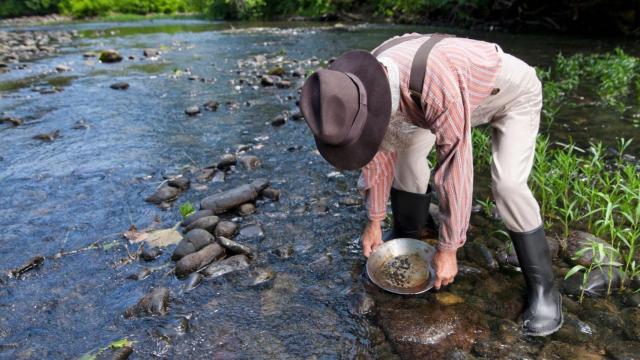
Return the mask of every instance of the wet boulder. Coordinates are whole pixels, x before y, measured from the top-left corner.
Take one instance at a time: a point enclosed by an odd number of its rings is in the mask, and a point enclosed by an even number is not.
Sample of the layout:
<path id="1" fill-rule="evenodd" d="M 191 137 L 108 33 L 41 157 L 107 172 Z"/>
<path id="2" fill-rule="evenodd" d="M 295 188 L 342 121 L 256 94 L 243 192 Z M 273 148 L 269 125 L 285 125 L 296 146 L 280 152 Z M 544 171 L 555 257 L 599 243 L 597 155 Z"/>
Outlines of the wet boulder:
<path id="1" fill-rule="evenodd" d="M 243 254 L 238 254 L 240 255 L 235 255 L 223 260 L 214 263 L 205 268 L 202 272 L 206 277 L 213 278 L 217 277 L 233 272 L 245 269 L 249 267 L 249 260 L 247 256 Z"/>
<path id="2" fill-rule="evenodd" d="M 181 192 L 178 188 L 167 185 L 163 185 L 158 189 L 151 195 L 144 200 L 150 203 L 156 204 L 160 204 L 160 203 L 173 201 L 177 199 Z"/>
<path id="3" fill-rule="evenodd" d="M 223 258 L 225 255 L 225 250 L 217 243 L 212 243 L 194 253 L 189 254 L 181 258 L 177 263 L 175 269 L 176 276 L 179 278 L 185 277 L 191 273 L 199 270 L 216 260 Z"/>
<path id="4" fill-rule="evenodd" d="M 250 258 L 254 258 L 254 253 L 252 249 L 247 246 L 227 238 L 222 236 L 218 237 L 218 241 L 226 250 L 232 254 L 244 254 Z"/>
<path id="5" fill-rule="evenodd" d="M 245 169 L 251 171 L 256 169 L 261 165 L 261 161 L 260 160 L 257 156 L 251 155 L 244 155 L 239 158 L 240 163 L 241 163 L 244 168 Z"/>
<path id="6" fill-rule="evenodd" d="M 228 153 L 221 156 L 217 164 L 216 165 L 217 169 L 222 170 L 227 170 L 233 166 L 237 164 L 237 157 L 233 154 Z"/>
<path id="7" fill-rule="evenodd" d="M 247 184 L 206 197 L 201 202 L 201 209 L 206 210 L 211 210 L 213 213 L 218 214 L 223 213 L 236 207 L 248 202 L 253 202 L 257 197 L 260 190 L 253 184 Z"/>
<path id="8" fill-rule="evenodd" d="M 234 236 L 237 231 L 238 227 L 239 226 L 235 223 L 231 221 L 220 221 L 214 231 L 214 235 L 217 237 L 225 237 L 230 238 Z"/>
<path id="9" fill-rule="evenodd" d="M 178 244 L 172 256 L 172 261 L 178 261 L 183 257 L 197 251 L 214 242 L 215 240 L 213 236 L 208 232 L 202 229 L 193 229 L 187 233 L 184 237 Z"/>
<path id="10" fill-rule="evenodd" d="M 590 296 L 601 297 L 606 295 L 609 286 L 610 278 L 611 280 L 610 288 L 612 292 L 616 292 L 620 287 L 622 276 L 617 268 L 611 268 L 611 277 L 609 273 L 609 267 L 605 267 L 603 268 L 594 268 L 589 274 L 586 283 L 583 283 L 583 278 L 581 274 L 577 274 L 563 281 L 561 289 L 563 293 L 574 296 L 579 296 L 583 288 L 585 293 Z"/>
<path id="11" fill-rule="evenodd" d="M 489 270 L 493 270 L 498 268 L 498 264 L 494 258 L 492 252 L 484 244 L 477 242 L 469 242 L 464 246 L 464 250 L 465 256 L 467 260 L 476 264 L 477 265 Z"/>
<path id="12" fill-rule="evenodd" d="M 208 216 L 200 218 L 194 221 L 184 228 L 186 232 L 188 232 L 194 229 L 201 229 L 205 230 L 210 233 L 213 234 L 216 227 L 219 222 L 219 217 L 212 215 L 214 216 Z"/>
<path id="13" fill-rule="evenodd" d="M 188 216 L 181 222 L 181 226 L 185 227 L 190 225 L 192 223 L 201 218 L 214 215 L 212 214 L 214 213 L 210 210 L 200 210 L 194 212 Z"/>
<path id="14" fill-rule="evenodd" d="M 201 113 L 199 106 L 195 105 L 193 106 L 187 107 L 185 110 L 185 114 L 187 114 L 189 116 L 195 116 Z"/>
<path id="15" fill-rule="evenodd" d="M 148 315 L 164 315 L 168 312 L 169 298 L 169 289 L 163 287 L 159 287 L 152 290 L 147 294 L 135 305 L 129 308 L 125 312 L 125 318 L 138 317 Z"/>
<path id="16" fill-rule="evenodd" d="M 116 90 L 126 90 L 130 87 L 129 83 L 125 82 L 118 82 L 110 85 L 110 88 Z"/>
<path id="17" fill-rule="evenodd" d="M 104 63 L 114 63 L 122 61 L 123 57 L 115 50 L 105 50 L 100 53 L 99 60 Z"/>
<path id="18" fill-rule="evenodd" d="M 185 191 L 189 189 L 190 185 L 190 180 L 184 176 L 178 176 L 168 180 L 168 185 L 172 187 L 176 188 L 182 191 Z"/>
<path id="19" fill-rule="evenodd" d="M 143 55 L 146 57 L 155 57 L 159 55 L 159 50 L 154 48 L 147 48 L 143 50 Z"/>
<path id="20" fill-rule="evenodd" d="M 498 262 L 503 265 L 509 265 L 519 267 L 519 263 L 515 249 L 512 244 L 513 243 L 508 243 L 497 251 L 496 257 Z M 546 239 L 552 259 L 556 259 L 559 253 L 560 245 L 556 238 L 550 236 L 546 236 Z"/>
<path id="21" fill-rule="evenodd" d="M 585 266 L 589 266 L 593 260 L 594 253 L 590 249 L 578 256 L 577 252 L 584 248 L 590 248 L 592 244 L 601 244 L 606 246 L 610 246 L 606 241 L 592 234 L 580 231 L 572 231 L 566 239 L 566 255 L 569 260 L 576 264 L 579 264 Z M 604 262 L 609 262 L 610 260 L 608 256 L 605 256 Z"/>

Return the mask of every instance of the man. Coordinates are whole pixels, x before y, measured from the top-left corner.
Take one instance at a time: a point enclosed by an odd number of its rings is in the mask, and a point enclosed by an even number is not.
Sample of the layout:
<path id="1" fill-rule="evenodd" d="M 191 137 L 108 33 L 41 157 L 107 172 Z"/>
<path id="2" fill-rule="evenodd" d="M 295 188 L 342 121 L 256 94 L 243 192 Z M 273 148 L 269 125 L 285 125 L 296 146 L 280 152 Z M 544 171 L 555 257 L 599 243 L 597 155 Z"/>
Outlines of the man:
<path id="1" fill-rule="evenodd" d="M 412 34 L 388 40 L 371 53 L 360 50 L 346 52 L 325 69 L 319 70 L 307 79 L 302 89 L 300 108 L 313 134 L 319 151 L 326 160 L 339 169 L 363 169 L 358 186 L 365 194 L 369 220 L 362 236 L 363 253 L 366 257 L 382 243 L 381 222 L 386 214 L 386 205 L 390 192 L 394 221 L 393 235 L 418 237 L 427 219 L 429 171 L 426 158 L 435 143 L 437 159 L 434 177 L 440 208 L 439 249 L 433 259 L 436 270 L 436 289 L 452 283 L 457 272 L 456 250 L 465 244 L 472 201 L 473 169 L 471 126 L 487 123 L 492 127 L 492 188 L 498 209 L 511 236 L 527 286 L 527 307 L 523 315 L 525 334 L 545 336 L 557 331 L 562 324 L 561 297 L 554 283 L 550 257 L 538 205 L 526 183 L 532 167 L 542 101 L 541 86 L 534 69 L 518 59 L 505 53 L 495 44 L 463 38 Z"/>

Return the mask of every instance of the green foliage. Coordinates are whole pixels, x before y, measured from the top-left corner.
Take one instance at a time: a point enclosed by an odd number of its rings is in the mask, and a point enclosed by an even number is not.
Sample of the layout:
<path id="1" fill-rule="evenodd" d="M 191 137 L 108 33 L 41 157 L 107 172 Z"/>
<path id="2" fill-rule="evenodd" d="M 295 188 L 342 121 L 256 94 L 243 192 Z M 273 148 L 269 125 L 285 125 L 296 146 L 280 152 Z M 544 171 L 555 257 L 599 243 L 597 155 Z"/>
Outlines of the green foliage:
<path id="1" fill-rule="evenodd" d="M 2 0 L 0 3 L 0 18 L 14 17 L 32 15 L 43 15 L 57 12 L 58 6 L 60 0 Z"/>
<path id="2" fill-rule="evenodd" d="M 286 1 L 275 0 L 191 0 L 190 5 L 195 9 L 213 18 L 230 20 L 249 19 L 268 19 L 293 15 L 316 16 L 335 12 L 339 6 L 352 1 L 312 0 Z"/>
<path id="3" fill-rule="evenodd" d="M 194 207 L 190 202 L 186 202 L 180 206 L 179 210 L 184 219 L 185 218 L 191 214 L 196 211 Z"/>
<path id="4" fill-rule="evenodd" d="M 62 0 L 59 7 L 62 12 L 77 18 L 99 16 L 103 16 L 109 13 L 139 14 L 141 15 L 153 13 L 161 13 L 168 14 L 188 11 L 190 8 L 187 0 Z"/>

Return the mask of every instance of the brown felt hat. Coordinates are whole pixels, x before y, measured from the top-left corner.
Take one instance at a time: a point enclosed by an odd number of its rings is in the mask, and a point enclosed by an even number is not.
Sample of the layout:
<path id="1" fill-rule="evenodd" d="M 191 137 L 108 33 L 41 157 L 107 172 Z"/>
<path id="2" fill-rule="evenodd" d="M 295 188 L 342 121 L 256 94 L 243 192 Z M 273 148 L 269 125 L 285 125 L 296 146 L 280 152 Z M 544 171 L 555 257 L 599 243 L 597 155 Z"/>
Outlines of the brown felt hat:
<path id="1" fill-rule="evenodd" d="M 338 57 L 328 68 L 316 71 L 306 80 L 302 88 L 300 107 L 305 119 L 313 134 L 318 150 L 326 160 L 337 168 L 347 170 L 359 169 L 368 163 L 376 154 L 387 130 L 391 113 L 391 97 L 388 79 L 383 67 L 370 52 L 362 50 L 352 50 Z"/>

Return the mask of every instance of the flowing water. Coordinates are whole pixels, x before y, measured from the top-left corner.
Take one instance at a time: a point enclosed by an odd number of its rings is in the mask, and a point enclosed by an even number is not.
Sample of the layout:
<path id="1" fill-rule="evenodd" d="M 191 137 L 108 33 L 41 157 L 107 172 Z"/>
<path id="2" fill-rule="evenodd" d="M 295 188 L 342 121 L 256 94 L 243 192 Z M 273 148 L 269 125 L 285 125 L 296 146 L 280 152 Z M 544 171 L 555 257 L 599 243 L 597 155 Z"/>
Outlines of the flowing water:
<path id="1" fill-rule="evenodd" d="M 411 298 L 390 295 L 374 288 L 365 277 L 358 238 L 366 217 L 362 206 L 347 206 L 344 197 L 355 197 L 356 172 L 338 174 L 319 156 L 304 122 L 288 122 L 279 128 L 269 125 L 274 115 L 295 110 L 298 84 L 289 89 L 239 87 L 229 82 L 238 79 L 238 61 L 264 54 L 299 60 L 328 59 L 352 48 L 370 49 L 388 37 L 408 32 L 447 31 L 497 42 L 532 65 L 549 65 L 557 53 L 608 51 L 619 45 L 634 54 L 640 47 L 630 40 L 588 39 L 494 33 L 470 33 L 447 29 L 382 25 L 336 27 L 321 24 L 247 23 L 240 24 L 166 20 L 129 23 L 84 23 L 50 26 L 38 29 L 77 29 L 82 36 L 60 48 L 56 56 L 30 62 L 27 68 L 0 74 L 0 112 L 26 119 L 22 126 L 0 125 L 0 270 L 15 269 L 37 254 L 47 257 L 43 265 L 17 278 L 0 280 L 0 359 L 72 359 L 124 337 L 135 341 L 132 358 L 310 358 L 315 359 L 421 357 L 425 345 L 433 357 L 463 355 L 475 338 L 474 355 L 480 357 L 535 357 L 542 352 L 602 356 L 609 336 L 623 337 L 622 325 L 605 326 L 577 315 L 568 316 L 569 331 L 550 339 L 530 339 L 518 334 L 516 317 L 522 305 L 523 282 L 518 274 L 498 273 L 488 276 L 487 271 L 468 264 L 445 297 L 430 293 Z M 207 281 L 189 293 L 170 271 L 170 248 L 151 263 L 128 258 L 137 248 L 121 236 L 133 224 L 142 229 L 158 218 L 162 227 L 171 227 L 181 219 L 177 206 L 187 201 L 197 204 L 202 197 L 262 177 L 283 192 L 279 202 L 259 201 L 257 214 L 235 219 L 242 223 L 260 222 L 266 237 L 249 241 L 257 254 L 250 270 Z M 238 169 L 229 173 L 225 183 L 211 183 L 185 192 L 173 207 L 165 211 L 143 201 L 168 176 L 211 165 L 225 152 L 234 151 L 242 144 L 251 145 L 247 153 L 258 156 L 264 164 L 254 172 Z M 570 132 L 579 143 L 600 138 L 611 145 L 619 134 L 638 134 L 637 119 L 632 112 L 622 117 L 604 111 L 565 110 L 552 128 L 554 139 L 565 139 Z M 170 311 L 167 316 L 125 319 L 122 313 L 155 286 L 171 289 Z M 115 48 L 126 58 L 118 64 L 102 64 L 82 53 Z M 219 100 L 221 109 L 191 118 L 183 114 L 186 107 Z M 273 279 L 264 286 L 247 286 L 256 271 L 273 273 Z M 59 137 L 53 142 L 34 141 L 33 136 L 60 129 Z M 126 278 L 146 267 L 156 271 L 139 282 Z M 143 58 L 143 48 L 159 48 L 162 53 L 156 60 Z M 115 91 L 108 86 L 121 80 L 131 84 L 127 91 Z M 611 303 L 593 300 L 592 313 Z M 62 63 L 73 70 L 59 74 L 53 69 Z M 230 100 L 241 104 L 237 110 L 224 105 Z M 59 89 L 51 95 L 41 89 Z M 470 236 L 484 237 L 480 230 Z M 442 344 L 436 350 L 428 344 Z"/>

